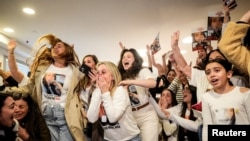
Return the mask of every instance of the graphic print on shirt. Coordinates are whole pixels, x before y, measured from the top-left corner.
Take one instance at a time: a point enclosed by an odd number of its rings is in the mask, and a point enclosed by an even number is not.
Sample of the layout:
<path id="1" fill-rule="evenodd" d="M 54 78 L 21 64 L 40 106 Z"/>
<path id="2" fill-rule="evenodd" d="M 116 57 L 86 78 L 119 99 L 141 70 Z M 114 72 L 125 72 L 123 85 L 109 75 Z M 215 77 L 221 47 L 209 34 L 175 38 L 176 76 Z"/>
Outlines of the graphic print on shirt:
<path id="1" fill-rule="evenodd" d="M 140 104 L 140 100 L 139 100 L 137 91 L 135 85 L 129 85 L 128 88 L 129 96 L 131 105 L 134 106 L 139 106 Z"/>
<path id="2" fill-rule="evenodd" d="M 49 98 L 56 97 L 60 97 L 62 93 L 62 90 L 65 79 L 66 76 L 61 74 L 57 74 L 52 72 L 46 72 L 44 76 L 42 82 L 43 86 L 42 86 L 46 92 L 46 93 L 45 97 Z"/>
<path id="3" fill-rule="evenodd" d="M 118 121 L 114 122 L 115 123 L 110 123 L 107 116 L 104 108 L 103 103 L 101 103 L 100 108 L 99 116 L 99 120 L 104 130 L 107 129 L 111 129 L 120 128 L 120 123 L 119 125 Z"/>
<path id="4" fill-rule="evenodd" d="M 215 109 L 214 114 L 215 116 L 214 117 L 215 123 L 220 124 L 230 125 L 234 125 L 235 123 L 235 109 L 233 108 L 225 108 L 221 109 Z"/>

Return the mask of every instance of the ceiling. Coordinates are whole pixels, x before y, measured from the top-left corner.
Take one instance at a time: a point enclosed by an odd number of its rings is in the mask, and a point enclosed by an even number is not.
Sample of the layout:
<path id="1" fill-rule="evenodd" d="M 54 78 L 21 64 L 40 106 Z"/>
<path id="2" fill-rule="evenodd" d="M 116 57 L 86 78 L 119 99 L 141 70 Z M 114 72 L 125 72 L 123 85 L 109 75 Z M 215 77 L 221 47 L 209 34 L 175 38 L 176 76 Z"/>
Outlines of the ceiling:
<path id="1" fill-rule="evenodd" d="M 100 61 L 110 61 L 117 63 L 119 59 L 119 55 L 121 50 L 119 46 L 120 41 L 128 48 L 134 48 L 138 50 L 142 50 L 142 55 L 146 63 L 145 53 L 146 45 L 152 43 L 158 32 L 160 32 L 160 42 L 161 48 L 160 52 L 156 54 L 156 61 L 161 63 L 161 55 L 171 49 L 170 44 L 170 38 L 172 33 L 179 29 L 181 33 L 181 40 L 191 35 L 191 31 L 198 27 L 206 27 L 208 11 L 222 10 L 222 0 L 70 0 L 72 1 L 64 0 L 0 0 L 0 33 L 11 39 L 16 39 L 20 45 L 25 47 L 16 49 L 18 53 L 26 57 L 31 55 L 32 47 L 38 37 L 44 34 L 51 33 L 70 44 L 73 44 L 80 60 L 87 54 L 94 54 L 98 57 Z M 250 4 L 250 0 L 237 0 L 238 7 L 231 12 L 231 19 L 235 21 L 239 19 L 249 8 Z M 180 48 L 186 51 L 185 58 L 189 61 L 195 61 L 197 54 L 191 51 L 191 43 L 185 44 L 180 41 Z M 30 7 L 35 9 L 36 15 L 25 15 L 21 10 L 25 7 Z M 3 27 L 10 27 L 14 29 L 15 33 L 7 33 L 3 31 Z M 212 44 L 216 48 L 216 42 Z"/>

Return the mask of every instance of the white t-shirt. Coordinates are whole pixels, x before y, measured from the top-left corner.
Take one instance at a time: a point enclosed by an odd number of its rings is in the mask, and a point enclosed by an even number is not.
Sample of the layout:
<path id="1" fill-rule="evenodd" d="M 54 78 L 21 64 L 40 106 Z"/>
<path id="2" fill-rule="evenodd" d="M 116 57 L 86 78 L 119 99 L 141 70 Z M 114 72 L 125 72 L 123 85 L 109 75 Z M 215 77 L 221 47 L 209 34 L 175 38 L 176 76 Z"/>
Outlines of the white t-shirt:
<path id="1" fill-rule="evenodd" d="M 213 91 L 213 89 L 206 93 L 202 96 L 202 106 L 203 126 L 203 140 L 206 141 L 207 139 L 207 125 L 210 124 L 222 124 L 227 125 L 231 124 L 235 125 L 244 124 L 250 124 L 250 90 L 244 93 L 240 92 L 240 87 L 236 86 L 235 87 L 232 91 L 224 94 L 219 94 Z"/>
<path id="2" fill-rule="evenodd" d="M 212 87 L 207 79 L 206 74 L 205 76 L 205 72 L 204 70 L 200 70 L 193 68 L 192 67 L 191 74 L 191 79 L 189 83 L 191 83 L 189 84 L 197 87 L 197 102 L 200 102 L 201 101 L 201 97 L 205 92 L 206 94 L 207 90 L 212 89 Z"/>
<path id="3" fill-rule="evenodd" d="M 42 107 L 44 107 L 46 105 L 53 105 L 60 104 L 63 108 L 65 105 L 67 94 L 68 89 L 70 85 L 70 81 L 72 74 L 72 68 L 69 66 L 62 68 L 57 67 L 52 64 L 46 71 L 41 81 L 42 91 Z"/>
<path id="4" fill-rule="evenodd" d="M 122 86 L 118 86 L 114 92 L 113 96 L 111 98 L 110 92 L 107 92 L 102 94 L 100 89 L 98 88 L 95 89 L 92 95 L 90 106 L 87 113 L 87 118 L 88 118 L 90 122 L 94 122 L 98 120 L 99 119 L 104 130 L 104 137 L 106 140 L 113 141 L 124 141 L 129 140 L 133 138 L 140 133 L 140 131 L 137 125 L 137 123 L 133 115 L 129 99 L 127 90 Z M 100 110 L 100 106 L 104 108 L 104 110 Z M 101 102 L 102 104 L 104 106 L 101 106 Z"/>
<path id="5" fill-rule="evenodd" d="M 132 86 L 135 86 L 135 88 L 137 92 L 136 96 L 134 96 L 137 100 L 135 103 L 133 100 L 133 98 L 132 99 L 130 95 L 130 99 L 132 107 L 137 107 L 146 103 L 150 101 L 147 99 L 149 99 L 148 95 L 149 91 L 148 88 L 134 85 Z M 150 78 L 155 79 L 152 73 L 148 68 L 145 68 L 141 69 L 141 70 L 136 78 L 136 80 L 145 80 Z"/>

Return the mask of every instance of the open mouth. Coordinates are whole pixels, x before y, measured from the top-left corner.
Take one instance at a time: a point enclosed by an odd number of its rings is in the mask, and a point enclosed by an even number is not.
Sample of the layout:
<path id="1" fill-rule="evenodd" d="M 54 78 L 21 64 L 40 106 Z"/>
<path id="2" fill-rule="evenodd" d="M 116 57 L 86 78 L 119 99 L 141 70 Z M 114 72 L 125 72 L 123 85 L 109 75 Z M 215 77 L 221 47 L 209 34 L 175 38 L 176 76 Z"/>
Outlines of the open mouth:
<path id="1" fill-rule="evenodd" d="M 213 85 L 216 85 L 218 83 L 218 79 L 213 79 L 209 82 Z"/>
<path id="2" fill-rule="evenodd" d="M 125 62 L 123 63 L 124 67 L 128 67 L 129 66 L 129 62 Z"/>

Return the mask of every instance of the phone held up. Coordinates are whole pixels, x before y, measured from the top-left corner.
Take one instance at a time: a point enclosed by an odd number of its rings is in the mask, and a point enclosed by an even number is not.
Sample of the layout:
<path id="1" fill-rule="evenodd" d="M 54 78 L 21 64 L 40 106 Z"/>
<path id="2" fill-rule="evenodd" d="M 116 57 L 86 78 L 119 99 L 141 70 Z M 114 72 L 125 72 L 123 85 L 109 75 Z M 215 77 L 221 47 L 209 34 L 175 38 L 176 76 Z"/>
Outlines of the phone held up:
<path id="1" fill-rule="evenodd" d="M 230 9 L 231 10 L 237 7 L 237 5 L 236 0 L 223 0 L 223 1 L 226 7 L 227 5 Z"/>
<path id="2" fill-rule="evenodd" d="M 88 76 L 91 71 L 91 68 L 85 64 L 82 64 L 80 68 L 79 69 L 81 72 Z"/>

